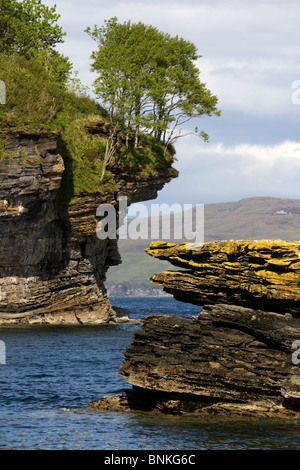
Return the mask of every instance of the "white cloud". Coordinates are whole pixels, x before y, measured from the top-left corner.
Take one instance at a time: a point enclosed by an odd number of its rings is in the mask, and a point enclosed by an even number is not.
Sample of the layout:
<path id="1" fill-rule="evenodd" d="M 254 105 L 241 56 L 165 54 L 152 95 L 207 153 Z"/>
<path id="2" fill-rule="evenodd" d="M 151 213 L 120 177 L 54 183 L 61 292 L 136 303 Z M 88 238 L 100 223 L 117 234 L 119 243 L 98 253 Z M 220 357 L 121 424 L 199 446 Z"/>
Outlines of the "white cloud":
<path id="1" fill-rule="evenodd" d="M 300 142 L 287 141 L 272 145 L 259 145 L 245 144 L 228 146 L 221 142 L 213 145 L 202 143 L 191 137 L 186 137 L 189 141 L 188 143 L 178 142 L 177 149 L 178 161 L 175 166 L 179 171 L 179 178 L 172 181 L 159 193 L 158 202 L 166 202 L 170 204 L 176 202 L 197 204 L 214 202 L 239 200 L 244 197 L 263 196 L 300 198 Z"/>
<path id="2" fill-rule="evenodd" d="M 275 113 L 290 112 L 291 82 L 300 78 L 298 68 L 298 59 L 300 55 L 300 38 L 298 20 L 300 16 L 300 3 L 294 1 L 254 0 L 241 2 L 236 0 L 222 1 L 187 1 L 183 2 L 167 0 L 127 1 L 112 0 L 108 2 L 103 0 L 42 0 L 48 5 L 57 4 L 57 10 L 61 15 L 60 22 L 67 33 L 66 42 L 59 47 L 74 62 L 74 68 L 78 70 L 84 84 L 91 85 L 93 77 L 90 73 L 90 54 L 96 45 L 83 30 L 88 26 L 102 25 L 105 19 L 115 16 L 121 21 L 131 20 L 152 24 L 173 35 L 178 35 L 194 42 L 203 58 L 199 62 L 199 67 L 202 72 L 202 79 L 207 83 L 207 87 L 218 96 L 223 109 L 236 110 L 254 115 L 269 115 Z"/>
<path id="3" fill-rule="evenodd" d="M 300 164 L 300 142 L 293 142 L 287 141 L 276 145 L 258 145 L 244 144 L 233 146 L 227 146 L 222 143 L 219 143 L 211 146 L 205 153 L 207 154 L 236 155 L 247 159 L 251 158 L 253 163 L 261 165 L 262 163 L 269 164 L 279 159 L 284 159 L 289 160 L 294 159 Z M 196 155 L 198 153 L 196 149 L 194 149 Z"/>
<path id="4" fill-rule="evenodd" d="M 207 85 L 219 98 L 220 107 L 227 110 L 241 111 L 253 115 L 276 115 L 288 114 L 297 110 L 291 106 L 292 87 L 293 77 L 300 77 L 297 63 L 279 57 L 276 61 L 274 58 L 240 59 L 242 60 L 232 59 L 226 60 L 222 59 L 213 61 L 208 59 L 200 59 L 198 62 L 198 67 L 201 71 L 201 78 Z"/>

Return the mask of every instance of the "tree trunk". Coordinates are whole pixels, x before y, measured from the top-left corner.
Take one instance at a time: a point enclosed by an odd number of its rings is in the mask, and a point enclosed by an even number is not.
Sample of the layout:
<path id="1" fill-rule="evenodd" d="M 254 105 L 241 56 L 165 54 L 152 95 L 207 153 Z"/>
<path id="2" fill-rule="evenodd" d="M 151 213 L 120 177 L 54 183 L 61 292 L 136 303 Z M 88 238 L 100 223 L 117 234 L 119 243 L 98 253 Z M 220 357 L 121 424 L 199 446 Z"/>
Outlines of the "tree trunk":
<path id="1" fill-rule="evenodd" d="M 141 102 L 141 101 L 140 97 L 137 97 L 135 103 L 135 116 L 136 124 L 135 133 L 135 137 L 134 148 L 137 149 L 138 147 L 139 139 L 140 121 Z"/>
<path id="2" fill-rule="evenodd" d="M 105 155 L 104 157 L 101 176 L 100 179 L 100 184 L 102 183 L 107 166 L 111 161 L 117 150 L 120 145 L 119 141 L 116 137 L 116 132 L 113 130 L 111 130 L 106 143 Z"/>

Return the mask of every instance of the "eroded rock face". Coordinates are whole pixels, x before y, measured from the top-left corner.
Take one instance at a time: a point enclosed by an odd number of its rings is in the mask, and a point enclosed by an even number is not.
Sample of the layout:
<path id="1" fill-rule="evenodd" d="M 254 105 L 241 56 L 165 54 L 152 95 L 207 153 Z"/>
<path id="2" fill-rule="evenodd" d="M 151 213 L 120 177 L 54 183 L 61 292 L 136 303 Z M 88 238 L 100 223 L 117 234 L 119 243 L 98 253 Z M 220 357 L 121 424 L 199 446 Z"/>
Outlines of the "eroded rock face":
<path id="1" fill-rule="evenodd" d="M 176 299 L 202 305 L 218 303 L 225 303 L 257 308 L 283 313 L 288 312 L 298 315 L 300 314 L 300 241 L 290 242 L 279 240 L 254 240 L 240 241 L 231 240 L 225 241 L 208 242 L 197 247 L 183 243 L 178 245 L 162 242 L 154 242 L 145 251 L 151 256 L 169 261 L 172 265 L 185 268 L 185 271 L 166 271 L 152 276 L 151 281 L 156 284 L 162 285 L 165 291 L 172 294 Z"/>
<path id="2" fill-rule="evenodd" d="M 64 167 L 64 163 L 58 148 L 58 133 L 50 132 L 38 134 L 15 133 L 10 135 L 5 154 L 0 163 L 0 227 L 1 233 L 0 256 L 0 324 L 21 323 L 98 324 L 116 321 L 116 314 L 109 302 L 104 284 L 106 272 L 109 266 L 121 263 L 116 240 L 100 240 L 96 235 L 96 208 L 103 203 L 117 204 L 117 194 L 126 195 L 129 203 L 141 200 L 143 195 L 154 197 L 164 184 L 175 176 L 170 167 L 160 174 L 154 174 L 152 178 L 140 177 L 135 178 L 131 175 L 117 176 L 119 190 L 116 194 L 98 195 L 83 195 L 74 203 L 63 206 L 58 214 L 54 207 L 54 201 L 61 182 Z"/>
<path id="3" fill-rule="evenodd" d="M 299 338 L 300 320 L 274 313 L 221 304 L 205 307 L 198 317 L 192 318 L 185 318 L 178 315 L 151 315 L 143 318 L 143 325 L 133 338 L 132 344 L 127 347 L 124 361 L 118 373 L 134 388 L 138 402 L 144 396 L 144 407 L 171 413 L 176 412 L 210 413 L 231 412 L 245 415 L 286 416 L 298 415 L 300 408 L 300 367 L 293 358 L 295 351 L 292 344 Z"/>
<path id="4" fill-rule="evenodd" d="M 300 362 L 299 273 L 300 263 L 299 242 L 286 242 L 278 240 L 210 242 L 197 247 L 184 244 L 179 245 L 154 241 L 146 251 L 152 256 L 169 261 L 174 265 L 187 269 L 180 271 L 168 271 L 155 275 L 150 279 L 155 283 L 163 285 L 165 290 L 178 299 L 204 306 L 198 317 L 188 318 L 177 315 L 151 315 L 143 318 L 143 324 L 127 348 L 119 373 L 133 388 L 126 395 L 112 400 L 104 399 L 93 403 L 92 408 L 104 410 L 119 404 L 119 409 L 133 409 L 168 413 L 219 414 L 235 414 L 247 416 L 300 417 Z"/>

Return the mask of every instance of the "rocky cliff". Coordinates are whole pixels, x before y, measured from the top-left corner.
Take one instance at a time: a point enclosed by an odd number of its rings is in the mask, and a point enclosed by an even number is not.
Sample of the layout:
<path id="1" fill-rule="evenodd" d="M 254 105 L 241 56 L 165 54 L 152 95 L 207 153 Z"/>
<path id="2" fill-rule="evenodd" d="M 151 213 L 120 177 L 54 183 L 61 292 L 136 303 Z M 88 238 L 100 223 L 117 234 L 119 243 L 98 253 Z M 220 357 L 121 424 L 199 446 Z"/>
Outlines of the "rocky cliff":
<path id="1" fill-rule="evenodd" d="M 235 413 L 245 415 L 286 416 L 300 416 L 300 382 L 299 365 L 293 364 L 292 359 L 293 350 L 292 345 L 295 339 L 299 338 L 300 322 L 282 315 L 239 307 L 219 304 L 205 307 L 199 316 L 192 319 L 174 315 L 154 315 L 144 318 L 144 323 L 140 331 L 135 334 L 132 344 L 127 347 L 124 361 L 120 369 L 120 375 L 133 385 L 136 396 L 133 407 L 139 405 L 141 409 L 148 409 L 171 413 Z"/>
<path id="2" fill-rule="evenodd" d="M 146 251 L 151 256 L 168 261 L 173 265 L 185 269 L 178 271 L 165 271 L 150 277 L 153 283 L 163 286 L 166 292 L 173 294 L 175 298 L 200 305 L 219 303 L 235 304 L 283 313 L 289 312 L 299 316 L 300 310 L 300 242 L 290 242 L 279 240 L 250 240 L 242 241 L 228 240 L 230 241 L 208 242 L 200 246 L 196 246 L 183 243 L 178 245 L 164 242 L 153 242 Z"/>
<path id="3" fill-rule="evenodd" d="M 58 212 L 55 207 L 55 199 L 61 184 L 64 167 L 64 163 L 59 146 L 59 136 L 56 132 L 32 133 L 13 132 L 7 138 L 7 144 L 0 163 L 0 226 L 1 234 L 0 257 L 0 323 L 36 323 L 95 324 L 116 321 L 116 314 L 108 301 L 104 284 L 105 276 L 108 266 L 121 263 L 116 240 L 99 240 L 96 235 L 96 209 L 100 204 L 107 203 L 117 205 L 118 195 L 126 195 L 129 203 L 155 198 L 159 189 L 176 175 L 172 167 L 168 166 L 158 173 L 141 176 L 123 173 L 115 175 L 118 191 L 105 194 L 83 194 L 71 203 L 61 206 Z"/>
<path id="4" fill-rule="evenodd" d="M 153 276 L 152 281 L 164 286 L 165 290 L 181 300 L 205 306 L 198 317 L 187 318 L 177 315 L 151 315 L 143 318 L 143 325 L 127 348 L 119 373 L 133 388 L 123 396 L 111 398 L 105 397 L 88 405 L 93 409 L 109 409 L 117 405 L 119 409 L 134 409 L 170 413 L 223 414 L 237 414 L 249 416 L 300 417 L 300 341 L 299 242 L 287 242 L 277 240 L 210 242 L 197 247 L 183 244 L 177 245 L 154 241 L 146 252 L 161 259 L 168 259 L 172 264 L 187 269 L 180 271 L 169 271 Z"/>

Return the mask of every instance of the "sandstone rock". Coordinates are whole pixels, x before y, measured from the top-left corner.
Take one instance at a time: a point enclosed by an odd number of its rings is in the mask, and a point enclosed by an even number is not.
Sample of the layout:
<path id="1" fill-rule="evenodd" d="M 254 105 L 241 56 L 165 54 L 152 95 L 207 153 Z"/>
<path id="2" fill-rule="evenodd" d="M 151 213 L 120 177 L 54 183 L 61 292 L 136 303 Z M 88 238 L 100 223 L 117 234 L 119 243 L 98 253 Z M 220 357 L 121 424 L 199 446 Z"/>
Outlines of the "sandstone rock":
<path id="1" fill-rule="evenodd" d="M 4 155 L 0 163 L 0 226 L 1 234 L 0 257 L 0 324 L 30 323 L 37 324 L 99 324 L 120 321 L 108 300 L 104 282 L 108 267 L 121 263 L 116 240 L 99 240 L 96 235 L 97 218 L 96 210 L 99 205 L 105 203 L 117 204 L 118 193 L 127 196 L 129 204 L 144 199 L 156 197 L 158 191 L 168 181 L 174 177 L 174 171 L 169 165 L 161 173 L 140 177 L 136 175 L 117 173 L 116 178 L 118 190 L 115 194 L 82 194 L 75 202 L 64 205 L 58 213 L 54 207 L 54 201 L 61 182 L 64 169 L 64 163 L 58 148 L 59 135 L 55 132 L 29 133 L 16 132 L 10 134 Z"/>
<path id="2" fill-rule="evenodd" d="M 163 286 L 166 292 L 173 294 L 176 299 L 205 306 L 197 317 L 189 318 L 178 315 L 150 315 L 142 319 L 143 324 L 127 348 L 119 373 L 132 387 L 130 394 L 126 393 L 122 399 L 131 410 L 137 410 L 176 414 L 189 413 L 203 415 L 229 414 L 246 416 L 273 417 L 300 417 L 300 343 L 299 339 L 300 327 L 299 309 L 300 291 L 300 242 L 285 242 L 280 240 L 244 241 L 209 242 L 199 246 L 161 242 L 153 242 L 146 251 L 152 256 L 169 261 L 174 265 L 186 269 L 181 271 L 168 271 L 152 276 L 152 281 Z M 114 408 L 115 402 L 110 400 L 110 410 Z"/>
<path id="3" fill-rule="evenodd" d="M 296 241 L 291 242 L 279 240 L 252 240 L 240 241 L 231 240 L 225 241 L 208 242 L 199 246 L 183 243 L 178 245 L 164 242 L 153 242 L 145 251 L 150 255 L 159 259 L 168 260 L 171 264 L 186 269 L 182 271 L 167 271 L 151 276 L 151 282 L 163 286 L 165 291 L 172 294 L 176 299 L 201 305 L 220 303 L 225 303 L 245 306 L 283 313 L 289 312 L 296 315 L 300 315 L 300 242 Z"/>
<path id="4" fill-rule="evenodd" d="M 111 396 L 103 396 L 100 400 L 92 401 L 88 404 L 88 409 L 90 410 L 103 411 L 101 412 L 110 411 L 126 411 L 130 410 L 127 397 L 126 395 L 117 394 L 119 395 Z"/>
<path id="5" fill-rule="evenodd" d="M 299 337 L 300 320 L 283 316 L 279 314 L 230 305 L 219 304 L 205 307 L 197 318 L 187 318 L 176 315 L 151 315 L 143 318 L 143 326 L 135 335 L 131 344 L 127 347 L 124 360 L 119 373 L 133 388 L 130 408 L 135 409 L 145 409 L 168 413 L 185 413 L 208 414 L 229 413 L 250 416 L 300 416 L 300 368 L 292 362 L 293 342 Z"/>

